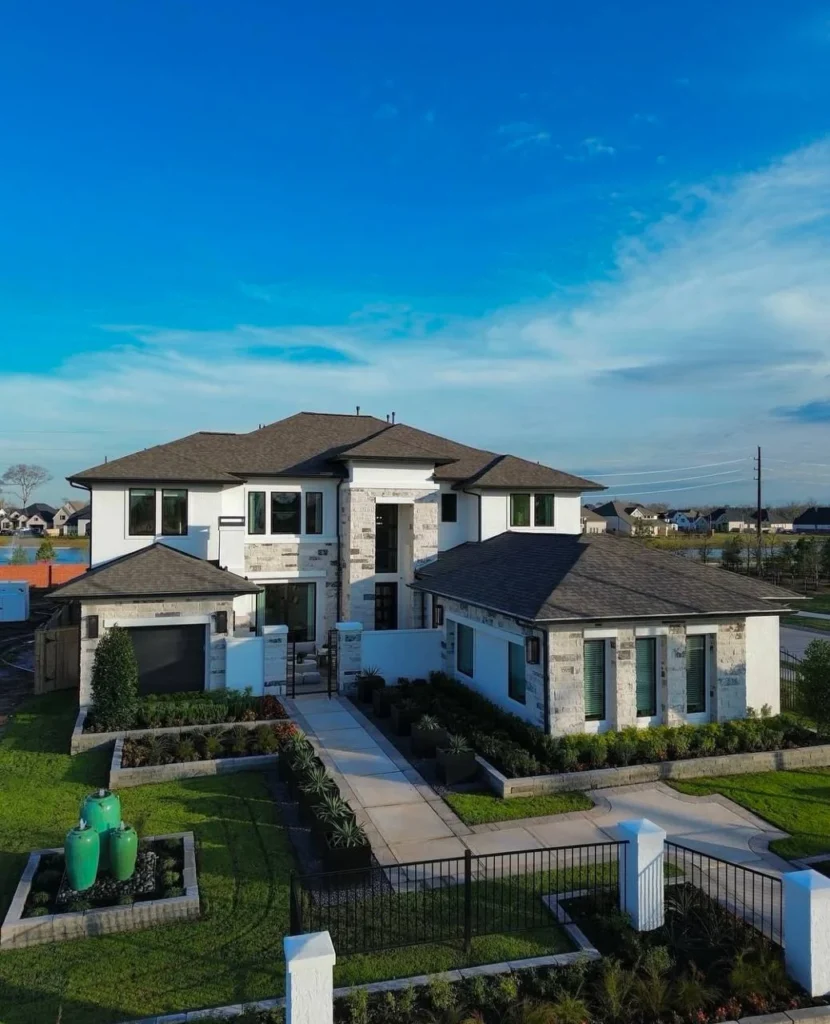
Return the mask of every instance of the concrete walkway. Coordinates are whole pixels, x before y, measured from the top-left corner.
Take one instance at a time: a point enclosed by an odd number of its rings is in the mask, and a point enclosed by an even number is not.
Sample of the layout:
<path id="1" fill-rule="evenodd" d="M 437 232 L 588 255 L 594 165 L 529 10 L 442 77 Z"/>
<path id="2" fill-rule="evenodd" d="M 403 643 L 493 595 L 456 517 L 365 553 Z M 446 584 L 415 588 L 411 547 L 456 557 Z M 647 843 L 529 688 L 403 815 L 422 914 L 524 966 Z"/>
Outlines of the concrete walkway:
<path id="1" fill-rule="evenodd" d="M 625 819 L 648 818 L 667 831 L 669 840 L 705 854 L 774 873 L 791 870 L 790 865 L 767 850 L 770 840 L 786 835 L 723 796 L 695 797 L 680 794 L 661 782 L 589 792 L 596 805 L 592 810 L 467 827 L 388 740 L 352 703 L 340 697 L 310 696 L 284 701 L 291 715 L 306 732 L 366 831 L 378 860 L 381 865 L 463 856 L 468 847 L 475 855 L 607 842 L 616 838 L 616 824 Z"/>

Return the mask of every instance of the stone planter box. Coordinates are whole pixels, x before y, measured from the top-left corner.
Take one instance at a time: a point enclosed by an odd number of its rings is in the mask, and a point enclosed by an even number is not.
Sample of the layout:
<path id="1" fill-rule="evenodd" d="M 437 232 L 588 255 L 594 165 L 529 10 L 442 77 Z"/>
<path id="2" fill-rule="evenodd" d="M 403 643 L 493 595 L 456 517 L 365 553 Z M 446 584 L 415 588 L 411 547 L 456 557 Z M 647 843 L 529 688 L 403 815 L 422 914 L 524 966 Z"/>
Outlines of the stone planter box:
<path id="1" fill-rule="evenodd" d="M 178 763 L 163 765 L 128 768 L 122 767 L 123 749 L 124 739 L 132 734 L 126 734 L 115 741 L 109 777 L 109 789 L 118 789 L 204 776 L 263 770 L 277 765 L 279 758 L 278 754 L 265 754 Z"/>
<path id="2" fill-rule="evenodd" d="M 445 746 L 449 741 L 449 734 L 444 728 L 424 729 L 413 723 L 410 734 L 413 753 L 417 756 L 431 758 L 435 758 L 437 748 Z"/>
<path id="3" fill-rule="evenodd" d="M 830 744 L 784 750 L 713 756 L 615 768 L 601 769 L 518 778 L 507 778 L 479 755 L 476 759 L 488 784 L 497 795 L 504 798 L 573 791 L 581 791 L 676 779 L 683 780 L 709 776 L 725 776 L 770 771 L 830 766 Z"/>
<path id="4" fill-rule="evenodd" d="M 93 749 L 97 749 L 108 745 L 121 738 L 136 738 L 149 735 L 156 735 L 160 736 L 180 733 L 187 730 L 212 731 L 241 726 L 247 729 L 254 729 L 262 725 L 270 726 L 282 721 L 289 721 L 289 718 L 259 720 L 251 722 L 233 722 L 152 728 L 103 733 L 83 733 L 83 727 L 90 707 L 82 707 L 79 712 L 71 737 L 70 754 L 74 755 Z"/>
<path id="5" fill-rule="evenodd" d="M 454 753 L 449 750 L 438 747 L 436 753 L 436 772 L 439 779 L 446 785 L 451 785 L 471 780 L 477 775 L 479 767 L 474 753 L 470 751 L 459 753 Z"/>
<path id="6" fill-rule="evenodd" d="M 196 868 L 194 835 L 191 831 L 147 838 L 156 840 L 183 838 L 184 865 L 183 872 L 184 896 L 138 902 L 130 906 L 119 906 L 35 917 L 22 918 L 23 910 L 41 858 L 45 854 L 63 852 L 60 848 L 34 851 L 30 856 L 0 931 L 0 949 L 18 949 L 42 943 L 67 940 L 119 932 L 133 931 L 184 920 L 194 919 L 200 917 L 200 902 Z"/>

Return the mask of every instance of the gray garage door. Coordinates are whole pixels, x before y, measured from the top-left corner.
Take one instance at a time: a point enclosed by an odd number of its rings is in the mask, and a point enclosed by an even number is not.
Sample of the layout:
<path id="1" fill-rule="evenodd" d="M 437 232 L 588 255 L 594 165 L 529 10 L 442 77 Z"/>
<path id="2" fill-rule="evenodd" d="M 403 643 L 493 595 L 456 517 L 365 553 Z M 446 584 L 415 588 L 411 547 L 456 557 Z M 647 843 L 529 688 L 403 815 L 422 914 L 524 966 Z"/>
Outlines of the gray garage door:
<path id="1" fill-rule="evenodd" d="M 203 690 L 205 681 L 205 625 L 166 625 L 162 626 L 134 627 L 129 630 L 135 648 L 139 669 L 139 693 L 143 694 Z"/>

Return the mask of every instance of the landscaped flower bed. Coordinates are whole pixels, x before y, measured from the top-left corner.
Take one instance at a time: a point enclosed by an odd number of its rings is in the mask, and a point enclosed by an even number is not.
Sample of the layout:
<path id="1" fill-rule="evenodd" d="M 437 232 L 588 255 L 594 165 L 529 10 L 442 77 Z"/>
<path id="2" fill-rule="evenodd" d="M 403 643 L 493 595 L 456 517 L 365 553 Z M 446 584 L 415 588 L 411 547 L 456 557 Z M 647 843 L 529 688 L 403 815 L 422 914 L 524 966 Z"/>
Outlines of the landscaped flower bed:
<path id="1" fill-rule="evenodd" d="M 273 696 L 255 697 L 248 691 L 217 690 L 154 695 L 140 698 L 132 720 L 123 731 L 229 723 L 280 720 L 288 717 L 280 701 Z M 96 733 L 108 731 L 98 724 L 94 707 L 89 710 L 83 725 L 84 733 Z"/>
<path id="2" fill-rule="evenodd" d="M 254 756 L 277 753 L 280 742 L 295 732 L 297 728 L 291 723 L 279 723 L 272 725 L 260 725 L 253 730 L 238 726 L 221 731 L 209 731 L 191 730 L 172 735 L 147 735 L 135 738 L 128 738 L 123 741 L 121 767 L 134 768 L 187 763 L 197 761 Z"/>

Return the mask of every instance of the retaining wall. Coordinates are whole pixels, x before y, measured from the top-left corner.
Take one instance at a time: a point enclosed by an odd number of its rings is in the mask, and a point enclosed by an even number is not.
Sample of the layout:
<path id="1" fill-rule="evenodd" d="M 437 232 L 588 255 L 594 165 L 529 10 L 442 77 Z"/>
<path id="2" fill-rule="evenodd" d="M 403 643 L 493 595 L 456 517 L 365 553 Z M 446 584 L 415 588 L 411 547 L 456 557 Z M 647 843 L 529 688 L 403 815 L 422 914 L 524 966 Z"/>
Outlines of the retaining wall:
<path id="1" fill-rule="evenodd" d="M 122 768 L 124 736 L 115 741 L 108 783 L 110 789 L 119 789 L 196 777 L 261 770 L 276 766 L 278 759 L 278 754 L 255 755 L 130 768 Z"/>

